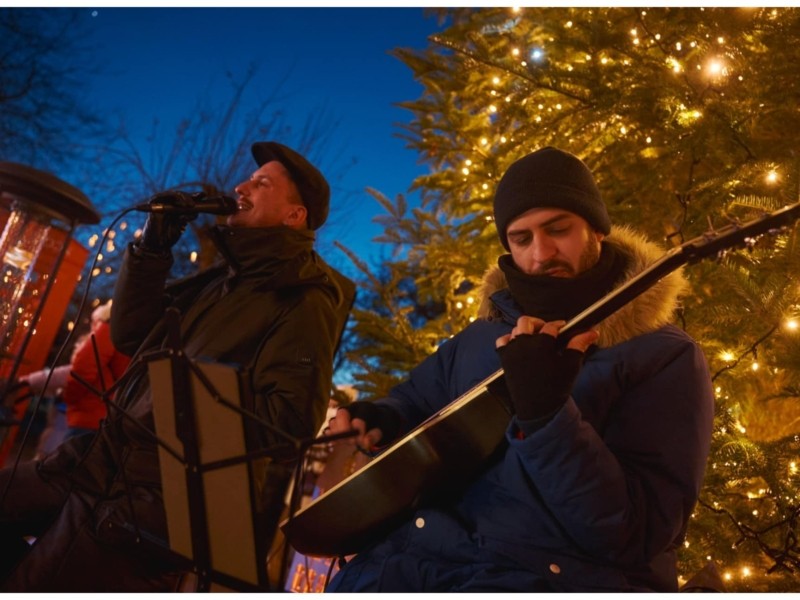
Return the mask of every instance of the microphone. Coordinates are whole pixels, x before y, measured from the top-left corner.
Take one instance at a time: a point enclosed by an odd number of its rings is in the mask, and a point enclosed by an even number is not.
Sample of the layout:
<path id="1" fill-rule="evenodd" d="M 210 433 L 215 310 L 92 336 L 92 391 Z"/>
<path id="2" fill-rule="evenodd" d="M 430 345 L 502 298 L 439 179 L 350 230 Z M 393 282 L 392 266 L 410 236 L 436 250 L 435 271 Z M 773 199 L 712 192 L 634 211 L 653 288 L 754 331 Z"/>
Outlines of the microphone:
<path id="1" fill-rule="evenodd" d="M 148 202 L 139 204 L 134 207 L 138 211 L 150 213 L 177 214 L 194 214 L 203 213 L 219 215 L 229 215 L 238 211 L 238 206 L 234 199 L 224 195 L 207 196 L 204 192 L 192 193 L 179 191 L 175 192 L 166 192 L 156 195 Z M 172 201 L 179 198 L 178 203 Z M 164 202 L 158 199 L 164 197 Z"/>

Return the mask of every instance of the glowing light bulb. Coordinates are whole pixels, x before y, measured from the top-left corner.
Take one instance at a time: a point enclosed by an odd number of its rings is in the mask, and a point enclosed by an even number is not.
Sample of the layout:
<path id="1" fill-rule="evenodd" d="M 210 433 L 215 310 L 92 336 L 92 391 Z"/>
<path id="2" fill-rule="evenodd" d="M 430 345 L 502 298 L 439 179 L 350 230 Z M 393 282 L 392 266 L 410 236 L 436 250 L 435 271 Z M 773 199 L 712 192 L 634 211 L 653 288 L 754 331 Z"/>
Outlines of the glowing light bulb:
<path id="1" fill-rule="evenodd" d="M 760 367 L 759 363 L 754 361 L 751 365 L 751 370 L 756 371 L 758 371 Z"/>
<path id="2" fill-rule="evenodd" d="M 799 320 L 794 319 L 790 319 L 786 321 L 785 326 L 789 331 L 797 331 L 800 327 L 800 322 L 797 321 Z"/>
<path id="3" fill-rule="evenodd" d="M 718 59 L 713 59 L 708 63 L 706 68 L 711 75 L 714 76 L 725 75 L 726 71 L 725 65 Z"/>
<path id="4" fill-rule="evenodd" d="M 725 362 L 729 362 L 734 360 L 734 356 L 732 352 L 728 351 L 725 351 L 720 354 L 720 358 Z"/>
<path id="5" fill-rule="evenodd" d="M 777 171 L 773 170 L 770 170 L 767 174 L 765 178 L 765 179 L 768 184 L 773 184 L 777 182 L 778 180 L 778 175 Z"/>
<path id="6" fill-rule="evenodd" d="M 512 54 L 513 56 L 517 56 L 521 53 L 520 52 L 518 48 L 513 48 L 512 50 Z"/>

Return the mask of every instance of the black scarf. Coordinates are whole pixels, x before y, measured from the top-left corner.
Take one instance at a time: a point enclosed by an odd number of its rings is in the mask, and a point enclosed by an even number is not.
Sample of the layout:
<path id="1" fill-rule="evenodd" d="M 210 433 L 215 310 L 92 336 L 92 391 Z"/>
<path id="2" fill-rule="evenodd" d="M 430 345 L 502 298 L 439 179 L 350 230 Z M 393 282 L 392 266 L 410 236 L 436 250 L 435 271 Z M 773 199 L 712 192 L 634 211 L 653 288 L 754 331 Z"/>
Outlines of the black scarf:
<path id="1" fill-rule="evenodd" d="M 600 256 L 596 265 L 573 278 L 563 278 L 538 275 L 527 275 L 518 269 L 509 253 L 498 258 L 498 265 L 505 275 L 512 297 L 521 308 L 524 314 L 537 317 L 548 321 L 570 319 L 614 289 L 623 276 L 629 261 L 628 257 L 614 246 L 603 242 Z"/>

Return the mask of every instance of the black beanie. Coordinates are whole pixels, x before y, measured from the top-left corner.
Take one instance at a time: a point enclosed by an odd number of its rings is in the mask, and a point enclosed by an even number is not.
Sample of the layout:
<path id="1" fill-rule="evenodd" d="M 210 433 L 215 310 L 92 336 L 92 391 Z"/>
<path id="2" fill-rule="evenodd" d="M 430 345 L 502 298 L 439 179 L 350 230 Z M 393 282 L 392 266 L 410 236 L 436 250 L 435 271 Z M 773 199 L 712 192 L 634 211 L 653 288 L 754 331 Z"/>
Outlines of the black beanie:
<path id="1" fill-rule="evenodd" d="M 610 231 L 611 222 L 593 175 L 586 165 L 574 155 L 553 147 L 545 147 L 525 156 L 512 164 L 502 177 L 497 187 L 494 200 L 494 219 L 503 247 L 509 249 L 506 231 L 508 226 L 515 218 L 533 208 L 560 208 L 574 213 L 584 218 L 595 230 L 607 235 Z"/>

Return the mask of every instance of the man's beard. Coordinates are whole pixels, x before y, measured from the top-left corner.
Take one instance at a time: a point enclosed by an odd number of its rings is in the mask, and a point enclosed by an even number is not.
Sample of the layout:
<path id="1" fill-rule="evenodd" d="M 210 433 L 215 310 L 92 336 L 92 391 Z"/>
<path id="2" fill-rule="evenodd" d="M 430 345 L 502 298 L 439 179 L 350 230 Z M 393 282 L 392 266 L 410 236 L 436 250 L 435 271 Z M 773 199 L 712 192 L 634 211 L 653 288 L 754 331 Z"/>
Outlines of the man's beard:
<path id="1" fill-rule="evenodd" d="M 586 271 L 594 266 L 599 261 L 601 250 L 601 244 L 589 242 L 584 249 L 578 260 L 578 271 L 572 265 L 565 261 L 558 259 L 553 259 L 545 262 L 535 271 L 530 275 L 546 276 L 551 269 L 561 269 L 567 272 L 570 277 L 574 277 Z"/>

